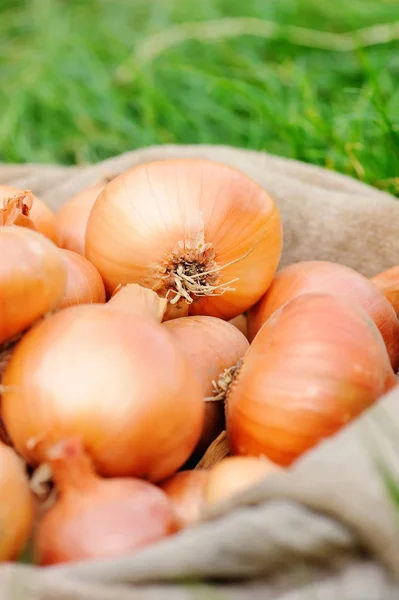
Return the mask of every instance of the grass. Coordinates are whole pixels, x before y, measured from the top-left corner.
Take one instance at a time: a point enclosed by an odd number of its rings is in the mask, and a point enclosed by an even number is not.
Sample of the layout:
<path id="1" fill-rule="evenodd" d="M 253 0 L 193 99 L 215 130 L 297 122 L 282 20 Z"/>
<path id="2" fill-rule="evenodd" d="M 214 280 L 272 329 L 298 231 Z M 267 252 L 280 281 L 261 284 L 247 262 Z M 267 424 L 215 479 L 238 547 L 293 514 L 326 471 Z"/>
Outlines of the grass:
<path id="1" fill-rule="evenodd" d="M 395 84 L 399 74 L 399 41 L 345 53 L 302 46 L 292 42 L 286 27 L 295 26 L 333 33 L 344 33 L 377 24 L 399 21 L 399 3 L 395 0 L 223 0 L 81 0 L 1 0 L 0 29 L 0 107 L 0 160 L 10 162 L 37 162 L 84 163 L 96 161 L 124 151 L 152 144 L 173 143 L 220 143 L 263 150 L 336 169 L 399 195 L 399 90 Z M 157 33 L 180 23 L 210 21 L 225 17 L 255 17 L 283 25 L 277 40 L 251 35 L 215 39 L 211 42 L 189 39 L 175 45 L 140 67 L 137 59 L 143 43 Z"/>

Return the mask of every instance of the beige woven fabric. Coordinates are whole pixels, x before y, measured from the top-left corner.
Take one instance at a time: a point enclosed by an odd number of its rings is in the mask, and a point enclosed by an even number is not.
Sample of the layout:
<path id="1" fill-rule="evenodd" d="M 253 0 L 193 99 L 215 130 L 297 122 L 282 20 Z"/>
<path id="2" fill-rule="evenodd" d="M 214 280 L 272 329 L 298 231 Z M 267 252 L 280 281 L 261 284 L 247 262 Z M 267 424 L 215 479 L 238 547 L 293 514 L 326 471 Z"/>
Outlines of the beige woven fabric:
<path id="1" fill-rule="evenodd" d="M 354 423 L 306 455 L 289 471 L 271 476 L 261 484 L 207 515 L 201 524 L 131 556 L 120 559 L 43 569 L 18 565 L 0 566 L 0 600 L 28 599 L 33 600 L 245 600 L 393 600 L 399 597 L 399 505 L 394 502 L 395 490 L 399 490 L 399 392 L 395 390 Z M 0 165 L 0 182 L 31 189 L 56 209 L 74 193 L 108 175 L 115 174 L 131 166 L 168 157 L 203 157 L 238 167 L 259 182 L 276 200 L 282 215 L 285 235 L 282 265 L 306 259 L 328 259 L 344 263 L 370 276 L 399 262 L 399 203 L 392 197 L 344 176 L 319 168 L 256 152 L 223 147 L 195 146 L 163 146 L 134 151 L 89 167 L 65 167 L 34 165 Z"/>

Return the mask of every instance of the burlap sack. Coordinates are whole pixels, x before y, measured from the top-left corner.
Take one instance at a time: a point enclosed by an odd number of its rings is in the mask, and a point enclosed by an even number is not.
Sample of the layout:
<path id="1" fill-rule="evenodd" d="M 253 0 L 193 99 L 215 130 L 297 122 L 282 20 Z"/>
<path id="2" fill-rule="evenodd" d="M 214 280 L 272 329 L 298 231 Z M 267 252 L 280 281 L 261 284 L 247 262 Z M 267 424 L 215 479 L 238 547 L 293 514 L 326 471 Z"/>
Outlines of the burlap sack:
<path id="1" fill-rule="evenodd" d="M 21 565 L 0 566 L 0 600 L 199 600 L 203 598 L 211 600 L 393 600 L 399 598 L 399 390 L 392 392 L 353 424 L 306 455 L 289 471 L 271 476 L 261 484 L 206 515 L 202 523 L 154 546 L 122 559 L 43 569 Z M 394 198 L 351 179 L 319 168 L 255 152 L 222 147 L 196 146 L 163 146 L 136 151 L 87 167 L 63 167 L 36 165 L 0 165 L 0 182 L 31 189 L 56 209 L 74 193 L 104 176 L 117 173 L 131 166 L 166 157 L 204 157 L 238 167 L 259 182 L 276 199 L 284 221 L 285 238 L 282 265 L 306 259 L 327 259 L 342 262 L 370 276 L 399 262 L 399 205 Z"/>

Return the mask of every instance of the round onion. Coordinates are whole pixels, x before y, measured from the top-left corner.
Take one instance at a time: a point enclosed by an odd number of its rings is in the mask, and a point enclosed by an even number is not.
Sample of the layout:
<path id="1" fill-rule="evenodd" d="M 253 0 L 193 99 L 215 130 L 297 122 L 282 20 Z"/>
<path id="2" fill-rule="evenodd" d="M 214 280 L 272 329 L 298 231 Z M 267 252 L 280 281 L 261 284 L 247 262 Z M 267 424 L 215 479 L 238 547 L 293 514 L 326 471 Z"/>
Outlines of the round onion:
<path id="1" fill-rule="evenodd" d="M 94 266 L 84 257 L 74 252 L 65 249 L 59 251 L 63 253 L 67 270 L 67 282 L 64 296 L 58 308 L 64 308 L 78 304 L 104 303 L 106 298 L 104 285 L 100 275 Z"/>

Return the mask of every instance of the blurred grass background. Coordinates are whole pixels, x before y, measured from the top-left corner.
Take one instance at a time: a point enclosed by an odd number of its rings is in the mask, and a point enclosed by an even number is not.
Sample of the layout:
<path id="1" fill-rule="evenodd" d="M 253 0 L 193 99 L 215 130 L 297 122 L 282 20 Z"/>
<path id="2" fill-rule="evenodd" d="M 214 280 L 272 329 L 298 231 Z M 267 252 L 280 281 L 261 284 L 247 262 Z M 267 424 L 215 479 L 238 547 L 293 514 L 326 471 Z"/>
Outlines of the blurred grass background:
<path id="1" fill-rule="evenodd" d="M 399 22 L 399 0 L 111 0 L 0 0 L 0 160 L 10 162 L 37 162 L 84 163 L 96 161 L 127 150 L 159 143 L 201 143 L 224 144 L 259 149 L 336 169 L 394 193 L 399 191 L 399 41 L 343 52 L 310 47 L 292 42 L 290 26 L 341 34 L 374 25 Z M 248 34 L 225 38 L 187 40 L 173 45 L 143 64 L 138 61 L 143 42 L 150 51 L 158 32 L 173 36 L 177 24 L 212 21 L 227 17 L 254 17 L 283 25 L 276 40 Z M 305 44 L 312 41 L 304 33 Z"/>

